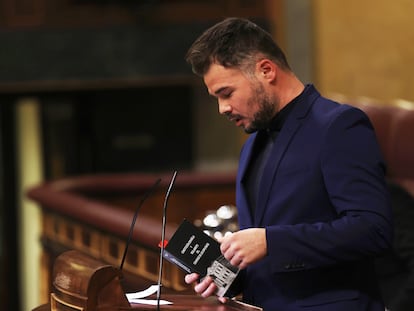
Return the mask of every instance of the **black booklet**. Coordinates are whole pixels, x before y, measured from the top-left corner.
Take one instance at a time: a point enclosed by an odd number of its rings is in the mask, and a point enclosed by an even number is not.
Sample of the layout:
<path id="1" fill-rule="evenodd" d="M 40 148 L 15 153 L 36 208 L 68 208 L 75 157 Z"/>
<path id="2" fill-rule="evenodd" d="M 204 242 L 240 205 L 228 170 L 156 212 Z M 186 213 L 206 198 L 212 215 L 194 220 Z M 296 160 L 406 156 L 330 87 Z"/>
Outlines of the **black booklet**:
<path id="1" fill-rule="evenodd" d="M 207 275 L 212 277 L 217 287 L 216 295 L 222 297 L 227 295 L 232 284 L 239 272 L 239 268 L 232 265 L 225 259 L 220 250 L 220 243 L 205 233 L 190 222 L 184 219 L 169 241 L 164 250 L 164 258 L 180 267 L 188 273 L 198 273 L 201 279 Z"/>

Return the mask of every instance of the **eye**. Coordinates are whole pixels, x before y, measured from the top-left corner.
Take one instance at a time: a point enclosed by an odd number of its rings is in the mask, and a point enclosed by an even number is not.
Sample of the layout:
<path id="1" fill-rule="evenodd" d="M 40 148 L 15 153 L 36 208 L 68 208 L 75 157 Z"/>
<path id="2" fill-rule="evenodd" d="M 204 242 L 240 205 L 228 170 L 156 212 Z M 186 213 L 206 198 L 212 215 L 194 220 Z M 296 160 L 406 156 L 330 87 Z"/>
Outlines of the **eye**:
<path id="1" fill-rule="evenodd" d="M 233 92 L 234 91 L 229 90 L 225 90 L 227 91 L 223 91 L 221 94 L 221 97 L 227 99 L 225 98 L 230 98 Z"/>

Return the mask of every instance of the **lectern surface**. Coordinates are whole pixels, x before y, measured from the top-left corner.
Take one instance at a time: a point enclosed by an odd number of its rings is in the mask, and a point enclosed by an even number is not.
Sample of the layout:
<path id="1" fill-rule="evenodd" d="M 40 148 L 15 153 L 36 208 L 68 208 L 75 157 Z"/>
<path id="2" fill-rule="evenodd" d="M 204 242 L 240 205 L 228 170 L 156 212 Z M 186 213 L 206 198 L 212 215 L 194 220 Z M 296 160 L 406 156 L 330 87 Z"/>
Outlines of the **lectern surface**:
<path id="1" fill-rule="evenodd" d="M 206 299 L 195 295 L 165 295 L 161 298 L 173 302 L 173 305 L 166 305 L 160 306 L 160 310 L 175 310 L 180 311 L 184 310 L 193 311 L 237 311 L 235 310 L 244 311 L 257 311 L 262 309 L 256 307 L 247 305 L 234 301 L 230 301 L 225 304 L 220 303 L 215 297 L 211 297 Z M 156 310 L 156 307 L 152 306 L 144 305 L 134 305 L 133 303 L 132 308 L 138 310 Z"/>
<path id="2" fill-rule="evenodd" d="M 160 310 L 189 311 L 256 311 L 261 309 L 249 306 L 232 301 L 226 304 L 220 303 L 216 298 L 212 297 L 206 299 L 193 295 L 166 295 L 161 298 L 173 302 L 173 305 L 164 305 L 160 306 Z M 152 306 L 141 304 L 131 304 L 130 308 L 105 309 L 102 311 L 131 311 L 136 310 L 149 311 L 153 311 L 157 310 L 157 306 Z M 50 305 L 44 305 L 32 310 L 33 311 L 50 311 Z"/>

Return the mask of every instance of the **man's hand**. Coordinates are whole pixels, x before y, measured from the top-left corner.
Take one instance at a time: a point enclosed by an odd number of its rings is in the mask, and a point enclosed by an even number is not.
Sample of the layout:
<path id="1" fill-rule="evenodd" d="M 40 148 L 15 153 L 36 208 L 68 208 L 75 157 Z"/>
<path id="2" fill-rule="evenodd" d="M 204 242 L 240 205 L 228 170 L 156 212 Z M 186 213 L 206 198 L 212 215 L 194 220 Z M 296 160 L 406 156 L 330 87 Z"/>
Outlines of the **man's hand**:
<path id="1" fill-rule="evenodd" d="M 221 251 L 225 257 L 233 266 L 237 266 L 242 269 L 255 262 L 263 258 L 267 254 L 266 233 L 264 228 L 250 228 L 227 235 L 220 240 L 221 244 Z M 205 298 L 214 295 L 217 289 L 217 287 L 211 277 L 207 276 L 199 282 L 200 275 L 196 273 L 192 273 L 185 276 L 185 282 L 188 284 L 194 284 L 194 291 Z M 217 298 L 223 303 L 227 302 L 227 298 L 223 297 Z"/>
<path id="2" fill-rule="evenodd" d="M 199 294 L 203 297 L 206 298 L 213 295 L 217 289 L 217 287 L 214 282 L 212 278 L 208 276 L 204 278 L 201 282 L 198 283 L 199 277 L 200 276 L 196 273 L 190 273 L 192 274 L 187 274 L 185 277 L 185 282 L 188 284 L 195 284 L 194 288 L 195 292 Z M 219 297 L 218 300 L 223 303 L 227 302 L 227 298 L 223 297 Z"/>
<path id="3" fill-rule="evenodd" d="M 264 228 L 250 228 L 248 229 L 242 230 L 225 236 L 221 241 L 221 251 L 226 259 L 234 266 L 237 266 L 242 269 L 266 256 L 267 252 L 266 233 Z"/>

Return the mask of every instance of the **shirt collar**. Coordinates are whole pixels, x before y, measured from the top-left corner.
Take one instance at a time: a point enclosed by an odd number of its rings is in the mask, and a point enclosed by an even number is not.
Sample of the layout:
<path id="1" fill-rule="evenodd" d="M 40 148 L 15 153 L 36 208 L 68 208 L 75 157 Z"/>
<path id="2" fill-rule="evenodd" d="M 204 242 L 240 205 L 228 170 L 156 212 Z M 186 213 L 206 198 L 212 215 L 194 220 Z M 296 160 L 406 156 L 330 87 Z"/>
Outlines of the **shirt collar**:
<path id="1" fill-rule="evenodd" d="M 306 95 L 307 91 L 310 87 L 310 85 L 306 85 L 303 91 L 296 97 L 292 100 L 284 107 L 279 111 L 271 121 L 269 126 L 266 130 L 266 131 L 271 132 L 276 131 L 280 131 L 288 116 L 293 109 L 296 104 L 302 100 Z"/>

